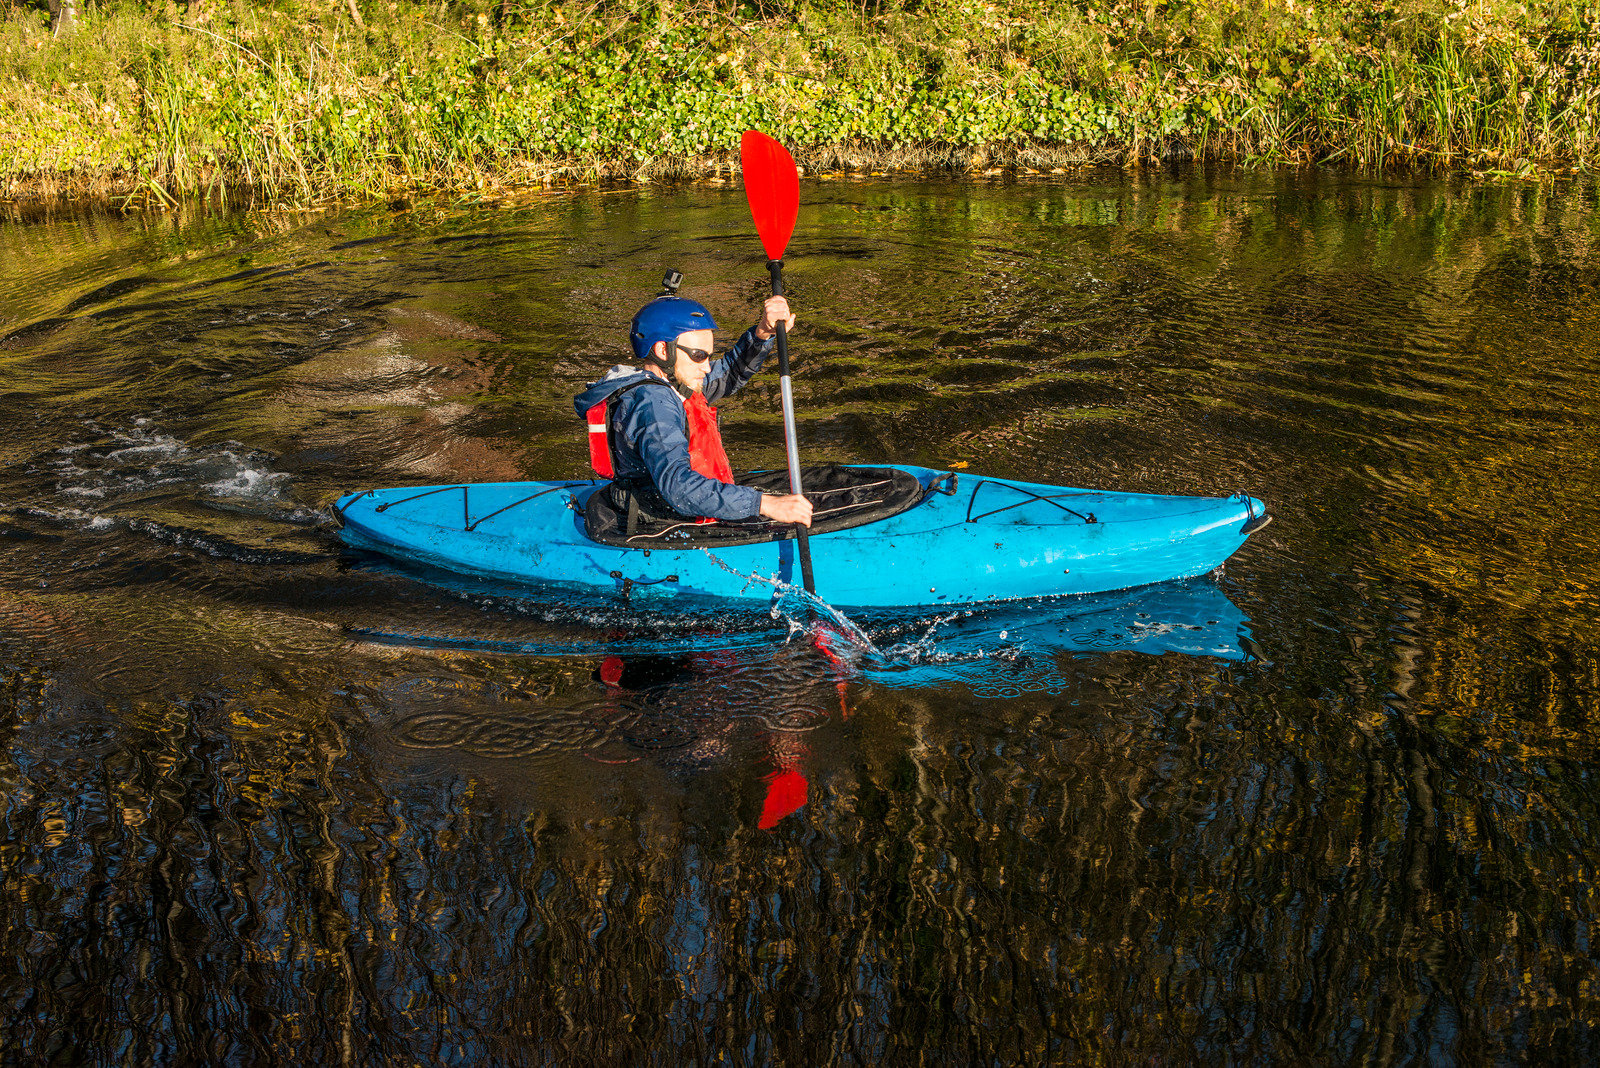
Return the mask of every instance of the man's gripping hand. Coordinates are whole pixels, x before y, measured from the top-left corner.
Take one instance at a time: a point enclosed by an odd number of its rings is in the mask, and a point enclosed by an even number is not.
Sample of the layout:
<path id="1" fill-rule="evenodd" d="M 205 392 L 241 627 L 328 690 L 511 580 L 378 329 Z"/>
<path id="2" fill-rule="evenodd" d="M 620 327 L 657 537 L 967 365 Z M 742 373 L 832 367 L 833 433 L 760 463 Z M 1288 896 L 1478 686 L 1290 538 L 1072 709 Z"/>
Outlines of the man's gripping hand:
<path id="1" fill-rule="evenodd" d="M 792 332 L 797 320 L 790 310 L 785 297 L 781 296 L 773 296 L 766 299 L 763 306 L 762 316 L 755 328 L 756 336 L 763 341 L 771 337 L 776 333 L 778 323 L 783 321 L 786 331 Z"/>
<path id="2" fill-rule="evenodd" d="M 761 499 L 760 514 L 779 523 L 803 525 L 809 527 L 812 521 L 813 507 L 810 501 L 802 495 L 783 495 L 779 496 L 763 494 Z"/>

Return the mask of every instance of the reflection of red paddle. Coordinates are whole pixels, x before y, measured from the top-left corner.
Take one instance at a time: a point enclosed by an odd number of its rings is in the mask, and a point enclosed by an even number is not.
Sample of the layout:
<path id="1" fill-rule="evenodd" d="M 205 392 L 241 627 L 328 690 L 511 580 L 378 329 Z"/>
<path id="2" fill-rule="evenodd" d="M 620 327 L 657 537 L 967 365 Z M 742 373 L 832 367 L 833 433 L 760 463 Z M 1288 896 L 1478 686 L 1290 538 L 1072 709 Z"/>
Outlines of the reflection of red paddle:
<path id="1" fill-rule="evenodd" d="M 781 820 L 805 805 L 808 799 L 808 781 L 801 769 L 800 757 L 805 751 L 803 746 L 780 746 L 775 753 L 779 768 L 765 778 L 767 789 L 758 826 L 769 831 Z M 842 718 L 848 720 L 850 715 L 846 699 L 849 662 L 833 649 L 833 643 L 847 641 L 834 626 L 818 622 L 812 632 L 812 645 L 829 660 L 834 668 Z"/>
<path id="2" fill-rule="evenodd" d="M 818 622 L 814 627 L 812 633 L 812 644 L 830 661 L 834 668 L 842 718 L 848 721 L 850 714 L 846 701 L 849 666 L 844 658 L 834 651 L 833 643 L 844 639 L 838 629 L 826 623 Z"/>
<path id="3" fill-rule="evenodd" d="M 770 830 L 780 821 L 805 805 L 808 797 L 808 781 L 796 765 L 790 765 L 767 777 L 767 791 L 758 825 L 759 829 Z"/>
<path id="4" fill-rule="evenodd" d="M 745 189 L 754 222 L 769 261 L 772 295 L 783 295 L 782 259 L 797 219 L 799 190 L 797 169 L 789 152 L 773 138 L 756 131 L 745 131 L 741 144 L 741 164 Z M 785 324 L 780 321 L 777 326 L 780 383 L 791 493 L 802 494 L 802 488 L 791 383 L 787 353 Z M 815 593 L 807 530 L 802 526 L 796 526 L 804 590 Z"/>

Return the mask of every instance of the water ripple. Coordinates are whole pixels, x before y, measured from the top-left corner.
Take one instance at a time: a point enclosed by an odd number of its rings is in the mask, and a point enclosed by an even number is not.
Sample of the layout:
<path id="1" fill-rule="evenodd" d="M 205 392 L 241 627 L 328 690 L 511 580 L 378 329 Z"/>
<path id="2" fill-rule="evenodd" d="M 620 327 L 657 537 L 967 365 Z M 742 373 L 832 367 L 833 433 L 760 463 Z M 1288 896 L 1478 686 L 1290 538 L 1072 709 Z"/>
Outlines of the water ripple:
<path id="1" fill-rule="evenodd" d="M 767 282 L 738 189 L 610 190 L 311 214 L 210 208 L 0 224 L 0 734 L 0 1023 L 11 1047 L 62 1061 L 386 1063 L 1548 1061 L 1600 1060 L 1592 1027 L 1600 686 L 1600 488 L 1595 478 L 1600 261 L 1593 186 L 1370 181 L 1325 170 L 1243 174 L 1220 170 L 987 183 L 808 181 L 785 276 L 801 320 L 792 345 L 802 447 L 817 458 L 915 462 L 1058 483 L 1154 492 L 1254 492 L 1277 516 L 1218 576 L 1152 590 L 987 611 L 846 617 L 782 588 L 771 611 L 700 605 L 673 613 L 418 571 L 338 548 L 320 506 L 350 487 L 569 476 L 586 462 L 570 395 L 624 353 L 623 323 L 671 265 L 732 333 L 755 311 Z M 740 466 L 783 463 L 776 383 L 764 375 L 720 414 Z"/>

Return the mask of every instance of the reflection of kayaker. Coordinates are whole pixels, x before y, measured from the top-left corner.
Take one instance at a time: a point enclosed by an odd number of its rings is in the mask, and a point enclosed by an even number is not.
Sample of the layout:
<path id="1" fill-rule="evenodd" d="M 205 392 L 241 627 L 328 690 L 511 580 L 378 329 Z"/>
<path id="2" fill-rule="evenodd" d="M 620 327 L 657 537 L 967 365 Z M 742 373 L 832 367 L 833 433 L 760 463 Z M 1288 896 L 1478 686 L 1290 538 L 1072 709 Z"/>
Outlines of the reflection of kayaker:
<path id="1" fill-rule="evenodd" d="M 619 365 L 574 398 L 577 412 L 587 423 L 591 461 L 598 474 L 612 479 L 619 510 L 640 509 L 680 521 L 697 517 L 746 521 L 760 516 L 786 523 L 810 523 L 813 506 L 801 495 L 764 493 L 752 487 L 734 484 L 731 467 L 721 441 L 714 403 L 739 391 L 760 370 L 775 341 L 779 322 L 792 327 L 795 319 L 781 295 L 765 300 L 760 321 L 744 333 L 722 357 L 713 361 L 715 320 L 702 304 L 675 295 L 680 274 L 669 271 L 666 291 L 637 312 L 628 333 L 638 367 Z M 674 386 L 674 382 L 689 393 L 686 399 Z"/>
<path id="2" fill-rule="evenodd" d="M 595 669 L 592 676 L 617 697 L 627 695 L 646 707 L 660 705 L 668 689 L 679 684 L 696 685 L 728 668 L 733 660 L 725 649 L 670 656 L 606 656 Z M 767 753 L 773 767 L 760 779 L 763 785 L 762 806 L 756 824 L 762 829 L 770 829 L 805 805 L 810 787 L 801 763 L 808 750 L 798 734 L 780 731 L 768 732 Z M 694 743 L 697 734 L 681 722 L 677 731 L 652 729 L 650 739 L 628 738 L 630 744 L 639 749 L 677 748 Z M 595 757 L 601 763 L 620 763 L 616 760 Z M 661 744 L 661 737 L 670 735 L 670 744 Z"/>

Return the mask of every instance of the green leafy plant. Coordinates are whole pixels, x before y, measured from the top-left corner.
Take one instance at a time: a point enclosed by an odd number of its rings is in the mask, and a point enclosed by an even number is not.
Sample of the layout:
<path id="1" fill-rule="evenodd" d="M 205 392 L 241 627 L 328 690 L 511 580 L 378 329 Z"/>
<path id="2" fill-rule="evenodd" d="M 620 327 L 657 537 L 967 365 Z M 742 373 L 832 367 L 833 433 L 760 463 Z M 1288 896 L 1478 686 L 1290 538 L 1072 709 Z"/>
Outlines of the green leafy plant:
<path id="1" fill-rule="evenodd" d="M 11 8 L 0 28 L 0 170 L 15 191 L 43 181 L 56 188 L 165 197 L 246 185 L 298 200 L 338 196 L 381 197 L 401 188 L 476 189 L 489 185 L 719 174 L 729 169 L 741 130 L 756 125 L 784 139 L 811 166 L 989 166 L 1206 157 L 1275 164 L 1310 161 L 1516 174 L 1594 165 L 1600 116 L 1600 0 L 1352 0 L 1330 4 L 1285 0 L 1117 0 L 1113 3 L 961 0 L 696 0 L 684 7 L 645 0 L 374 2 L 317 6 L 286 0 L 265 7 L 234 0 L 142 4 L 124 0 L 86 8 L 75 33 L 54 39 L 36 9 Z"/>

